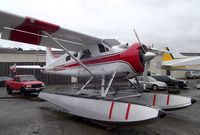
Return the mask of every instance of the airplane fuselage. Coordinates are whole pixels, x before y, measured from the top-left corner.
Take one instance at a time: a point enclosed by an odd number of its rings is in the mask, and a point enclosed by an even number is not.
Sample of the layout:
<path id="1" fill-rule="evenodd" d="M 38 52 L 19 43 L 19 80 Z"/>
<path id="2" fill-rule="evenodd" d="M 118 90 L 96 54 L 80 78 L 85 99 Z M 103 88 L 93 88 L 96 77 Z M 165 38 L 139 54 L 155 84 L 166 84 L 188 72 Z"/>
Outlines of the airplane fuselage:
<path id="1" fill-rule="evenodd" d="M 141 49 L 141 45 L 138 43 L 136 43 L 124 49 L 116 46 L 114 46 L 108 51 L 103 54 L 104 53 L 96 53 L 97 55 L 96 56 L 92 54 L 90 58 L 81 58 L 82 53 L 79 53 L 77 57 L 82 63 L 86 65 L 95 76 L 99 76 L 103 74 L 108 75 L 114 73 L 116 70 L 119 75 L 125 75 L 134 76 L 144 71 L 144 66 L 142 62 L 142 58 L 140 57 Z M 46 66 L 42 72 L 46 73 L 55 74 L 65 75 L 74 76 L 90 76 L 91 74 L 86 70 L 77 62 L 73 59 L 67 60 L 69 56 L 65 53 L 64 55 L 56 59 L 53 62 Z"/>

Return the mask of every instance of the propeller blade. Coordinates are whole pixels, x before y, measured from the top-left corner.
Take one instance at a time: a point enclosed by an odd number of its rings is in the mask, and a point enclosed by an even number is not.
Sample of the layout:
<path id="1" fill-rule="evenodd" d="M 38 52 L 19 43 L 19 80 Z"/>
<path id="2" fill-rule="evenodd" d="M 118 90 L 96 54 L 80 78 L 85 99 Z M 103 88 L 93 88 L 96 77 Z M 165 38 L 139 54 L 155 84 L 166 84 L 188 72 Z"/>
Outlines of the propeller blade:
<path id="1" fill-rule="evenodd" d="M 147 52 L 145 48 L 143 46 L 140 40 L 138 35 L 137 34 L 137 33 L 135 29 L 133 29 L 136 37 L 144 52 L 146 53 Z"/>

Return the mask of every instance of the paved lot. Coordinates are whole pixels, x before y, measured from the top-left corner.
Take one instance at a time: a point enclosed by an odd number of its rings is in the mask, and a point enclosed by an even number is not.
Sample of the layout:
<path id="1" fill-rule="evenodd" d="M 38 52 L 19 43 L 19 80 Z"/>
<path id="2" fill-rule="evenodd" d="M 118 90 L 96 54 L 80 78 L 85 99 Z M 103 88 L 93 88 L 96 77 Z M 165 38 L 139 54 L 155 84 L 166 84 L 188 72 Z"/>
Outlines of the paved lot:
<path id="1" fill-rule="evenodd" d="M 30 96 L 26 97 L 26 98 L 16 94 L 11 96 L 7 95 L 5 88 L 0 88 L 0 135 L 36 135 L 34 134 L 43 135 L 80 135 L 90 135 L 88 134 L 97 135 L 116 135 L 114 134 L 125 135 L 136 134 L 143 135 L 155 135 L 159 134 L 164 135 L 176 134 L 187 135 L 200 135 L 200 102 L 195 103 L 194 105 L 188 108 L 182 110 L 172 111 L 168 112 L 166 117 L 151 124 L 146 125 L 134 126 L 128 129 L 124 129 L 108 130 L 98 125 L 73 117 L 68 114 L 66 114 L 64 110 L 50 103 L 43 101 L 37 99 L 37 96 Z M 199 101 L 200 99 L 200 90 L 193 88 L 194 83 L 190 83 L 190 89 L 181 90 L 181 95 L 191 96 Z M 64 91 L 66 86 L 62 85 L 60 86 L 47 86 L 46 91 Z M 194 82 L 197 80 L 193 80 L 190 82 Z"/>

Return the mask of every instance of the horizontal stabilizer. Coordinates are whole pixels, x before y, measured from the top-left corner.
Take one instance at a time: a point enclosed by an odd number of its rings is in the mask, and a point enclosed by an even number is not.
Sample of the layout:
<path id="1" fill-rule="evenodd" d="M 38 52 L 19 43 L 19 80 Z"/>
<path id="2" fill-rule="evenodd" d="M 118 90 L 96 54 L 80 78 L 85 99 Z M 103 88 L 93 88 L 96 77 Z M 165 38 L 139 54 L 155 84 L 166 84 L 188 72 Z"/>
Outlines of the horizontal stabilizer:
<path id="1" fill-rule="evenodd" d="M 42 67 L 39 65 L 15 65 L 13 66 L 12 66 L 9 68 L 13 70 L 14 69 L 44 69 L 44 67 Z"/>

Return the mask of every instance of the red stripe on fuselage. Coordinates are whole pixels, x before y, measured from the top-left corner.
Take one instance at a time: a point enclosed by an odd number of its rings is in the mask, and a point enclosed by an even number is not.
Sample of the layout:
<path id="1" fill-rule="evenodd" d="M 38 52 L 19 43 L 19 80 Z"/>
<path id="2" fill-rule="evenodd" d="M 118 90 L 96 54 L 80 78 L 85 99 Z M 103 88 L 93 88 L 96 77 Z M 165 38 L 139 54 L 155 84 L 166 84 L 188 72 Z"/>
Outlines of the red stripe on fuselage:
<path id="1" fill-rule="evenodd" d="M 20 25 L 14 28 L 21 31 L 19 31 L 11 30 L 9 40 L 21 42 L 25 42 L 26 43 L 39 45 L 42 37 L 40 36 L 41 32 L 41 31 L 45 31 L 51 34 L 52 33 L 56 32 L 59 28 L 59 26 L 42 21 L 38 20 L 35 20 L 28 17 L 25 17 L 25 18 L 24 22 Z M 26 32 L 21 32 L 24 31 Z M 34 34 L 31 34 L 32 33 Z"/>
<path id="2" fill-rule="evenodd" d="M 117 54 L 112 55 L 108 56 L 106 56 L 99 58 L 82 61 L 85 65 L 96 64 L 101 64 L 111 62 L 123 61 L 129 63 L 134 70 L 139 73 L 142 73 L 144 70 L 144 66 L 141 64 L 139 56 L 139 51 L 141 47 L 138 43 L 136 43 L 131 46 L 131 47 L 124 51 Z M 75 64 L 65 65 L 65 68 L 68 68 L 80 66 L 80 64 L 78 63 L 73 63 Z"/>
<path id="3" fill-rule="evenodd" d="M 113 118 L 112 117 L 112 113 L 114 106 L 114 101 L 112 101 L 109 112 L 109 119 Z"/>
<path id="4" fill-rule="evenodd" d="M 132 104 L 128 103 L 127 110 L 126 111 L 125 120 L 127 120 L 129 116 L 130 109 L 131 105 Z"/>

